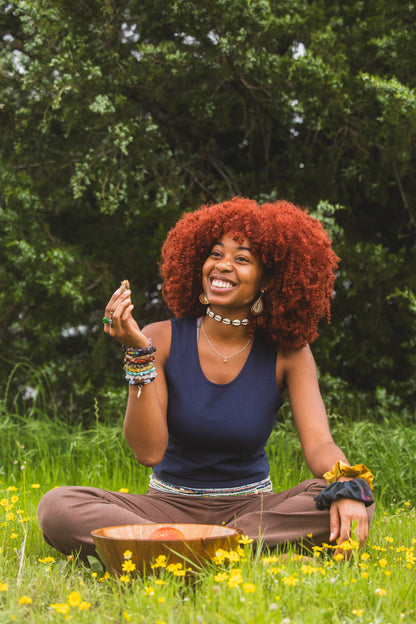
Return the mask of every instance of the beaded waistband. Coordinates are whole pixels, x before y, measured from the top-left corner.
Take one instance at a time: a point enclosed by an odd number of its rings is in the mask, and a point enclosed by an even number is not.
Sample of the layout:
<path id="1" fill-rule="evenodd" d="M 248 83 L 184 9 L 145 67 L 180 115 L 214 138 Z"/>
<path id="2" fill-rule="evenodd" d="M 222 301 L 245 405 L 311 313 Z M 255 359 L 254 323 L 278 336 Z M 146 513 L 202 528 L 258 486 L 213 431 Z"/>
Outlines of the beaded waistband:
<path id="1" fill-rule="evenodd" d="M 165 493 L 176 494 L 188 496 L 200 496 L 204 497 L 248 495 L 274 491 L 270 477 L 258 482 L 240 486 L 221 488 L 195 488 L 175 485 L 164 481 L 158 478 L 155 474 L 151 474 L 149 482 L 149 487 L 158 491 Z"/>

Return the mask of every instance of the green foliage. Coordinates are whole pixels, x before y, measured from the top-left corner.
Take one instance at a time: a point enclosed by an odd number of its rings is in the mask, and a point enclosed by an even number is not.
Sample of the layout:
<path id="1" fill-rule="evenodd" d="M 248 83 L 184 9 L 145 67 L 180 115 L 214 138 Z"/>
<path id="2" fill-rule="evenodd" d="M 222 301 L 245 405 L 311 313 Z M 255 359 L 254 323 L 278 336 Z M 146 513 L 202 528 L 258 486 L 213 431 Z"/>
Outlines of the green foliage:
<path id="1" fill-rule="evenodd" d="M 142 323 L 168 315 L 159 297 L 158 259 L 161 242 L 182 211 L 238 194 L 264 199 L 288 198 L 321 216 L 329 228 L 341 261 L 331 329 L 324 329 L 315 349 L 319 367 L 332 379 L 342 379 L 351 395 L 373 397 L 378 387 L 402 398 L 404 408 L 413 413 L 416 395 L 414 347 L 415 317 L 405 298 L 390 296 L 399 291 L 416 292 L 415 254 L 416 190 L 414 175 L 416 111 L 414 4 L 382 1 L 360 2 L 209 0 L 201 4 L 190 0 L 111 0 L 83 3 L 12 0 L 0 6 L 0 134 L 0 272 L 1 376 L 5 380 L 19 358 L 28 358 L 40 374 L 49 374 L 55 398 L 70 410 L 88 411 L 94 393 L 111 392 L 120 382 L 117 351 L 102 335 L 100 324 L 106 300 L 122 278 L 132 282 L 138 320 Z M 13 388 L 17 393 L 32 380 L 15 376 Z"/>

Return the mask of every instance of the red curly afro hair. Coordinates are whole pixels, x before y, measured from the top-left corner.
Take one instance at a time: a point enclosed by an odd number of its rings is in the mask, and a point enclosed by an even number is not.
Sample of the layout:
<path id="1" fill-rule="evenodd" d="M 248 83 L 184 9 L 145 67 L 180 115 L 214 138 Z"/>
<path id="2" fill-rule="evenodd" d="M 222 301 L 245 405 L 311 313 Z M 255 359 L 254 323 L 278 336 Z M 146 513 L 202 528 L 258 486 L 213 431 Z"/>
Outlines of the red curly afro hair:
<path id="1" fill-rule="evenodd" d="M 184 214 L 168 235 L 162 249 L 161 273 L 163 281 L 163 294 L 167 305 L 176 317 L 201 316 L 206 308 L 198 301 L 202 288 L 202 267 L 214 244 L 225 234 L 240 242 L 245 238 L 249 239 L 251 251 L 263 264 L 268 286 L 264 298 L 264 311 L 261 316 L 251 318 L 249 328 L 252 336 L 259 331 L 268 337 L 279 348 L 299 348 L 313 341 L 318 335 L 317 324 L 324 315 L 329 320 L 336 266 L 339 259 L 331 248 L 331 241 L 318 220 L 307 214 L 306 210 L 284 200 L 260 205 L 255 201 L 245 198 L 236 197 L 231 200 L 212 205 L 204 205 L 194 212 Z"/>

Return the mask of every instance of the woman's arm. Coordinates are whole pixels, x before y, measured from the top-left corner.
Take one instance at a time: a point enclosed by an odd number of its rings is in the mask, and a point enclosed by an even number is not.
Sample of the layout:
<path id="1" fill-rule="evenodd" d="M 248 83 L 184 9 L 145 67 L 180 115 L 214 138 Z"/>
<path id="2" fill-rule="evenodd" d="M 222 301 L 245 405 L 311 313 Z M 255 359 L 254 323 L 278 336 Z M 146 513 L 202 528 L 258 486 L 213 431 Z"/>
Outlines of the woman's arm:
<path id="1" fill-rule="evenodd" d="M 299 350 L 293 350 L 284 356 L 279 355 L 278 362 L 283 369 L 284 381 L 288 391 L 293 416 L 300 440 L 306 463 L 313 474 L 318 477 L 322 477 L 324 473 L 330 470 L 339 459 L 348 464 L 348 462 L 344 454 L 333 440 L 330 431 L 326 412 L 319 387 L 315 362 L 309 345 Z"/>
<path id="2" fill-rule="evenodd" d="M 154 466 L 162 460 L 168 444 L 167 413 L 167 389 L 164 368 L 170 349 L 171 328 L 169 320 L 147 326 L 142 332 L 150 339 L 156 348 L 155 363 L 157 374 L 156 380 L 144 386 L 138 398 L 138 387 L 129 385 L 129 393 L 124 422 L 124 432 L 127 442 L 134 453 L 136 460 L 144 466 Z"/>
<path id="3" fill-rule="evenodd" d="M 293 416 L 300 440 L 306 463 L 313 474 L 318 477 L 322 477 L 326 472 L 331 470 L 338 460 L 349 463 L 344 454 L 333 440 L 330 431 L 326 412 L 319 388 L 315 361 L 308 345 L 301 349 L 292 351 L 284 356 L 279 355 L 277 362 L 278 372 L 278 378 L 287 388 Z M 341 499 L 331 504 L 330 515 L 330 540 L 332 541 L 339 537 L 339 543 L 347 540 L 351 535 L 353 523 L 357 523 L 356 530 L 361 546 L 366 541 L 368 534 L 368 519 L 364 504 L 360 502 L 348 499 Z M 340 480 L 346 479 L 342 476 Z"/>
<path id="4" fill-rule="evenodd" d="M 143 386 L 139 397 L 137 386 L 129 385 L 128 399 L 124 422 L 124 432 L 127 442 L 133 451 L 136 459 L 140 463 L 147 466 L 152 466 L 160 462 L 166 450 L 168 441 L 167 418 L 167 392 L 164 368 L 170 351 L 171 329 L 169 320 L 151 324 L 141 331 L 131 314 L 133 309 L 130 290 L 122 294 L 118 289 L 109 301 L 105 311 L 106 318 L 112 318 L 112 323 L 104 326 L 107 333 L 126 346 L 139 349 L 148 347 L 150 338 L 156 350 L 155 355 L 156 379 L 150 383 Z"/>

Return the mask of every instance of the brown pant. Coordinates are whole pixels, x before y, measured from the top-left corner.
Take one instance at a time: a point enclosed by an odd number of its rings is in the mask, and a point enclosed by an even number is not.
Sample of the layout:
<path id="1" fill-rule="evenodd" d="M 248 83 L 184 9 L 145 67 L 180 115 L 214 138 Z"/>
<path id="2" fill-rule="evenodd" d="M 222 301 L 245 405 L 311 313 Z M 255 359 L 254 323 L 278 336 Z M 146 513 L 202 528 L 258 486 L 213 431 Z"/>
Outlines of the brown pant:
<path id="1" fill-rule="evenodd" d="M 317 511 L 313 498 L 327 485 L 322 479 L 309 479 L 291 489 L 277 493 L 268 493 L 230 497 L 197 497 L 162 493 L 150 488 L 145 495 L 105 491 L 97 488 L 67 486 L 54 489 L 46 493 L 39 503 L 38 516 L 45 541 L 64 554 L 78 552 L 84 561 L 88 555 L 97 556 L 90 532 L 99 528 L 121 525 L 159 523 L 192 523 L 224 525 L 237 528 L 244 534 L 272 548 L 281 545 L 307 543 L 321 544 L 329 541 L 329 511 Z M 374 512 L 374 504 L 367 509 L 370 523 Z"/>

